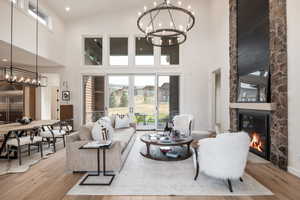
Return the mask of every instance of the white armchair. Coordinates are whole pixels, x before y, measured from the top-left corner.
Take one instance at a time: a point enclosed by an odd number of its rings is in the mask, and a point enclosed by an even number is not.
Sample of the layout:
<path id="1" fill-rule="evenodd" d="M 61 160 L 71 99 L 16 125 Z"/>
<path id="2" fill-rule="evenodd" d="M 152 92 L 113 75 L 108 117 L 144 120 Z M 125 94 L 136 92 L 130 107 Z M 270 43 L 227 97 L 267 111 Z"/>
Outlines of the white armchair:
<path id="1" fill-rule="evenodd" d="M 216 138 L 210 138 L 199 140 L 198 149 L 195 150 L 194 159 L 196 170 L 196 175 L 194 179 L 196 180 L 199 172 L 201 172 L 209 176 L 216 178 L 222 179 L 228 181 L 229 191 L 233 192 L 231 180 L 239 180 L 243 181 L 241 177 L 243 176 L 247 161 L 248 154 L 249 150 L 250 139 L 249 135 L 245 132 L 239 132 L 237 133 L 226 133 L 218 135 Z"/>
<path id="2" fill-rule="evenodd" d="M 189 135 L 190 137 L 192 130 L 192 124 L 194 119 L 193 115 L 187 114 L 180 114 L 182 115 L 178 115 L 174 116 L 173 120 L 174 130 L 178 130 L 179 131 L 185 135 Z"/>

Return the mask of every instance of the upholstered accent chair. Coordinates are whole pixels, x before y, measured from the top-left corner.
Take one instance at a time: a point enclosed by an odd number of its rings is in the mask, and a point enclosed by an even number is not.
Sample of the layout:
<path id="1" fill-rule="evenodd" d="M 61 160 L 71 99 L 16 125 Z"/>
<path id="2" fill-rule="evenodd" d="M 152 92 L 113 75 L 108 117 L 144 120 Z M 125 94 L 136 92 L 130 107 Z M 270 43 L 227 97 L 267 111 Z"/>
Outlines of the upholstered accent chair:
<path id="1" fill-rule="evenodd" d="M 17 151 L 19 163 L 19 165 L 22 165 L 21 150 L 22 147 L 24 146 L 28 146 L 28 154 L 30 157 L 31 151 L 31 146 L 38 146 L 38 148 L 41 153 L 41 157 L 43 157 L 43 150 L 42 141 L 42 137 L 38 136 L 35 136 L 32 132 L 31 134 L 30 132 L 31 136 L 20 136 L 22 137 L 17 136 L 17 135 L 13 138 L 8 139 L 6 146 L 8 154 L 7 158 L 10 160 L 10 153 L 14 151 Z M 16 148 L 11 148 L 14 147 Z"/>
<path id="2" fill-rule="evenodd" d="M 180 114 L 182 115 L 178 115 L 174 116 L 173 121 L 174 130 L 178 130 L 179 131 L 184 135 L 190 136 L 192 132 L 192 127 L 194 119 L 194 116 L 189 114 Z"/>
<path id="3" fill-rule="evenodd" d="M 198 141 L 197 149 L 194 149 L 194 161 L 196 169 L 196 175 L 194 179 L 196 180 L 198 176 L 199 172 L 201 172 L 209 176 L 220 179 L 227 180 L 230 192 L 233 192 L 231 180 L 238 180 L 243 181 L 242 178 L 246 166 L 249 149 L 250 139 L 249 135 L 245 132 L 238 132 L 236 133 L 227 133 L 219 134 L 214 138 L 209 138 L 203 139 Z"/>

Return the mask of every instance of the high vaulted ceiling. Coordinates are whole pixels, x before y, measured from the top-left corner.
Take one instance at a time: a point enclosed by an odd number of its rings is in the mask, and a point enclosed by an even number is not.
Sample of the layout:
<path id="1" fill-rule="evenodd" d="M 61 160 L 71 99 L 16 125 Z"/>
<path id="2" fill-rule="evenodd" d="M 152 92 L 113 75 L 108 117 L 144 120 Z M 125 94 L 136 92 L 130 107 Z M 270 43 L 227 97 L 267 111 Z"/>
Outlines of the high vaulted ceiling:
<path id="1" fill-rule="evenodd" d="M 144 5 L 152 5 L 154 0 L 44 0 L 49 7 L 61 17 L 65 20 L 71 20 L 103 12 L 116 12 L 122 10 L 128 9 L 132 10 L 137 9 L 137 13 L 139 8 L 141 11 Z M 70 7 L 70 11 L 67 13 L 65 9 L 67 5 Z M 158 2 L 163 0 L 155 0 Z"/>

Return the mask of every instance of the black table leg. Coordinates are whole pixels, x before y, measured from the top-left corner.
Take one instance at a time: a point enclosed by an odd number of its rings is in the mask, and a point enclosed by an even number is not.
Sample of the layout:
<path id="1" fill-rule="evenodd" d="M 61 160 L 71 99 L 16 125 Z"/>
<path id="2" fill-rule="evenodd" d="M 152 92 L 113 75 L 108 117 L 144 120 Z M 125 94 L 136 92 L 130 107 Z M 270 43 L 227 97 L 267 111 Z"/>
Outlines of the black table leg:
<path id="1" fill-rule="evenodd" d="M 108 183 L 85 183 L 86 180 L 90 177 L 100 176 L 101 172 L 100 171 L 100 150 L 98 147 L 97 152 L 97 174 L 87 174 L 85 178 L 79 183 L 79 185 L 84 186 L 110 186 L 113 181 L 115 177 L 115 174 L 107 174 L 106 171 L 106 150 L 105 148 L 101 149 L 103 150 L 103 176 L 107 176 L 111 177 Z"/>

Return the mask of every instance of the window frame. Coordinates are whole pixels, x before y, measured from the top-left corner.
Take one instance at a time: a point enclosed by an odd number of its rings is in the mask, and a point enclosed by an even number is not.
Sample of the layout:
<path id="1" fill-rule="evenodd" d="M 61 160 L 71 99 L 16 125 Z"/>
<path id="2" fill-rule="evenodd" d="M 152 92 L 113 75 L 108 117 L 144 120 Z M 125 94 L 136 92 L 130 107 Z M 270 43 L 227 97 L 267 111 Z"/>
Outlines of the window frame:
<path id="1" fill-rule="evenodd" d="M 152 68 L 153 66 L 153 68 L 157 66 L 156 59 L 157 61 L 156 57 L 158 56 L 157 51 L 157 49 L 154 45 L 153 48 L 153 64 L 151 65 L 138 65 L 136 62 L 136 38 L 141 37 L 139 38 L 144 38 L 144 36 L 142 35 L 134 35 L 133 44 L 133 58 L 134 66 L 138 67 L 139 68 L 150 68 L 148 67 Z"/>
<path id="2" fill-rule="evenodd" d="M 34 2 L 30 0 L 17 0 L 19 3 L 18 7 L 20 7 L 27 15 L 35 20 L 36 20 L 36 13 L 30 10 L 30 4 L 34 6 L 36 9 L 36 2 Z M 41 24 L 46 27 L 50 30 L 53 30 L 52 19 L 52 18 L 48 13 L 43 7 L 43 6 L 39 4 L 39 13 L 40 13 L 47 17 L 47 20 L 46 20 L 39 16 L 38 17 L 39 24 Z M 44 21 L 45 21 L 45 23 L 41 22 Z"/>
<path id="3" fill-rule="evenodd" d="M 124 69 L 124 68 L 132 66 L 132 59 L 135 59 L 131 57 L 133 56 L 132 55 L 130 50 L 132 49 L 131 45 L 132 41 L 130 35 L 126 34 L 109 34 L 107 38 L 107 59 L 108 65 L 106 65 L 110 68 L 120 68 Z M 112 65 L 110 62 L 110 39 L 113 38 L 127 38 L 127 49 L 128 55 L 127 53 L 128 60 L 128 64 L 126 65 Z"/>
<path id="4" fill-rule="evenodd" d="M 105 37 L 102 35 L 97 35 L 99 34 L 93 35 L 94 34 L 89 34 L 87 35 L 82 35 L 81 44 L 81 66 L 95 68 L 103 67 L 105 62 L 105 56 L 106 58 L 104 51 L 105 53 Z M 85 39 L 88 38 L 101 38 L 102 40 L 102 50 L 101 54 L 102 58 L 102 62 L 101 65 L 86 65 L 85 62 Z"/>
<path id="5" fill-rule="evenodd" d="M 181 65 L 181 60 L 182 60 L 181 56 L 181 52 L 180 48 L 181 50 L 180 46 L 182 45 L 178 45 L 179 49 L 178 58 L 179 59 L 179 63 L 177 64 L 163 65 L 162 62 L 162 48 L 159 48 L 159 59 L 158 57 L 159 62 L 159 66 L 162 68 L 179 68 Z"/>

